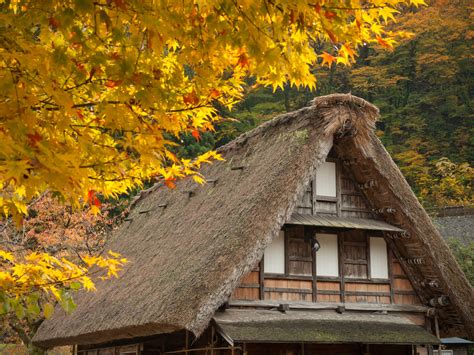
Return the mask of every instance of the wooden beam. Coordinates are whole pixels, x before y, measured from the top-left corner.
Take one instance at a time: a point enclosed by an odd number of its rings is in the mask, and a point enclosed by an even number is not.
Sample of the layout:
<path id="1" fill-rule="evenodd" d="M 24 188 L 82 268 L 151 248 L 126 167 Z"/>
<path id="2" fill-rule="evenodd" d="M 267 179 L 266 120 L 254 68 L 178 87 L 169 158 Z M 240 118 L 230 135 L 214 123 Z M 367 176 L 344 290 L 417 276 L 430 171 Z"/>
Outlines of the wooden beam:
<path id="1" fill-rule="evenodd" d="M 347 311 L 368 311 L 373 312 L 377 311 L 400 312 L 426 313 L 429 308 L 425 306 L 421 305 L 395 304 L 371 304 L 365 303 L 319 302 L 318 303 L 298 301 L 283 301 L 288 304 L 291 310 L 336 310 L 338 306 L 344 306 Z M 232 300 L 228 302 L 231 307 L 246 308 L 244 307 L 257 308 L 265 308 L 269 309 L 273 308 L 277 308 L 281 301 L 265 300 L 266 301 L 252 300 Z"/>
<path id="2" fill-rule="evenodd" d="M 272 288 L 266 287 L 265 290 L 267 292 L 275 292 L 290 293 L 294 293 L 311 294 L 312 292 L 312 290 L 308 289 L 290 288 Z"/>
<path id="3" fill-rule="evenodd" d="M 259 296 L 260 300 L 264 300 L 264 256 L 262 256 L 262 258 L 259 264 Z"/>

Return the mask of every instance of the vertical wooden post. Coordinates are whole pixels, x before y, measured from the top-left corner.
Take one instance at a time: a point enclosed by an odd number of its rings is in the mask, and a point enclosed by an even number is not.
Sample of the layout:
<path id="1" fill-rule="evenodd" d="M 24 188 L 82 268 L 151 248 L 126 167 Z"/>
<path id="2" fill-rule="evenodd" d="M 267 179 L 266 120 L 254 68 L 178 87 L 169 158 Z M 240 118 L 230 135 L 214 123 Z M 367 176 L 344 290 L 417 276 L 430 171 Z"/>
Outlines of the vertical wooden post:
<path id="1" fill-rule="evenodd" d="M 342 212 L 341 211 L 341 203 L 342 205 L 341 197 L 342 199 L 341 192 L 341 167 L 339 159 L 337 159 L 336 161 L 335 159 L 336 169 L 336 191 L 337 203 L 336 201 L 337 216 L 341 217 Z"/>
<path id="2" fill-rule="evenodd" d="M 370 280 L 372 279 L 371 265 L 370 258 L 370 238 L 369 233 L 365 232 L 366 246 L 366 251 L 367 269 L 367 279 Z"/>
<path id="3" fill-rule="evenodd" d="M 390 303 L 393 304 L 395 303 L 394 296 L 394 286 L 393 267 L 393 254 L 387 242 L 387 246 L 388 266 L 388 272 L 390 283 Z M 386 240 L 388 239 L 384 237 L 385 241 Z"/>
<path id="4" fill-rule="evenodd" d="M 317 255 L 315 250 L 311 249 L 312 257 L 312 300 L 313 302 L 317 302 L 317 263 L 316 261 Z M 315 237 L 316 232 L 313 228 L 312 233 L 312 237 Z"/>
<path id="5" fill-rule="evenodd" d="M 288 276 L 289 274 L 289 234 L 290 234 L 285 228 L 284 233 L 284 257 L 285 263 L 284 268 L 285 272 L 285 276 Z"/>
<path id="6" fill-rule="evenodd" d="M 189 348 L 189 334 L 188 330 L 185 330 L 185 350 L 188 350 Z"/>
<path id="7" fill-rule="evenodd" d="M 339 267 L 340 287 L 340 291 L 341 303 L 345 303 L 345 296 L 344 265 L 344 249 L 343 245 L 344 239 L 344 235 L 343 233 L 339 233 L 337 234 L 338 242 L 338 257 Z"/>
<path id="8" fill-rule="evenodd" d="M 438 316 L 436 313 L 434 317 L 435 329 L 435 334 L 438 339 L 440 339 L 440 335 L 439 324 Z M 438 355 L 442 354 L 441 353 L 441 344 L 439 344 L 438 347 Z"/>
<path id="9" fill-rule="evenodd" d="M 260 300 L 264 300 L 264 256 L 263 256 L 259 264 L 259 296 Z"/>
<path id="10" fill-rule="evenodd" d="M 314 175 L 312 179 L 312 215 L 316 215 L 317 207 L 317 203 L 316 186 L 316 175 Z"/>
<path id="11" fill-rule="evenodd" d="M 211 345 L 211 355 L 214 355 L 214 345 L 215 331 L 214 326 L 211 326 L 211 343 L 210 341 Z"/>

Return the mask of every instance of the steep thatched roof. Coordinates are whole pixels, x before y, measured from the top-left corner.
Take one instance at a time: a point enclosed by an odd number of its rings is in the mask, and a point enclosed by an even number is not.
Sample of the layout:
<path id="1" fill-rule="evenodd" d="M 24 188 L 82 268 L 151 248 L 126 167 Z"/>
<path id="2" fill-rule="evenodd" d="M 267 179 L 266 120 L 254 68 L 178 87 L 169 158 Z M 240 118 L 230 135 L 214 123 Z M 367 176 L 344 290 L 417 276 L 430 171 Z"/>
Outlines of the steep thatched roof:
<path id="1" fill-rule="evenodd" d="M 98 343 L 115 339 L 149 335 L 186 328 L 198 335 L 206 327 L 217 308 L 227 299 L 240 280 L 261 258 L 266 247 L 290 217 L 296 203 L 316 169 L 325 159 L 334 142 L 335 148 L 344 159 L 358 159 L 352 171 L 361 182 L 372 176 L 380 182 L 369 198 L 377 208 L 396 207 L 397 214 L 385 216 L 388 221 L 411 232 L 410 243 L 422 243 L 420 251 L 426 259 L 426 273 L 441 280 L 443 291 L 452 297 L 454 317 L 460 316 L 473 336 L 474 303 L 472 289 L 398 169 L 373 132 L 378 112 L 376 107 L 357 97 L 339 94 L 316 98 L 310 107 L 278 117 L 243 135 L 220 149 L 226 160 L 203 168 L 202 172 L 207 179 L 214 181 L 200 187 L 188 180 L 178 182 L 176 189 L 154 188 L 143 194 L 132 211 L 130 221 L 124 224 L 108 247 L 124 254 L 131 262 L 118 280 L 100 284 L 97 293 L 82 293 L 77 298 L 77 309 L 70 317 L 59 311 L 42 325 L 34 339 L 37 344 L 48 347 L 64 344 Z M 397 245 L 405 257 L 410 255 L 405 245 Z M 418 268 L 413 275 L 423 276 Z"/>

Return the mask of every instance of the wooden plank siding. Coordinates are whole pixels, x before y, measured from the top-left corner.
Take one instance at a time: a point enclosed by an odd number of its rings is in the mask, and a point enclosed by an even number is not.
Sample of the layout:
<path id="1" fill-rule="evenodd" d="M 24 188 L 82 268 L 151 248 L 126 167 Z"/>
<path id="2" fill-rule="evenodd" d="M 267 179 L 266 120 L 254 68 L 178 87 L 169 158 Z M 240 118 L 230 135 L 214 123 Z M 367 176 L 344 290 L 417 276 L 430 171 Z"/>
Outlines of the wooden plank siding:
<path id="1" fill-rule="evenodd" d="M 253 270 L 242 279 L 240 285 L 231 296 L 232 300 L 262 300 L 285 301 L 367 303 L 376 304 L 396 304 L 419 305 L 420 301 L 403 269 L 393 253 L 389 252 L 389 280 L 370 279 L 370 266 L 368 241 L 370 234 L 362 231 L 346 231 L 338 234 L 339 246 L 339 269 L 343 276 L 334 277 L 320 276 L 316 274 L 316 258 L 311 249 L 310 241 L 305 235 L 305 228 L 301 226 L 288 226 L 285 233 L 286 257 L 285 274 L 265 274 L 261 268 L 264 263 L 259 263 Z"/>
<path id="2" fill-rule="evenodd" d="M 391 262 L 392 284 L 393 302 L 396 304 L 409 304 L 418 305 L 422 304 L 412 285 L 400 263 L 390 250 L 391 258 Z"/>

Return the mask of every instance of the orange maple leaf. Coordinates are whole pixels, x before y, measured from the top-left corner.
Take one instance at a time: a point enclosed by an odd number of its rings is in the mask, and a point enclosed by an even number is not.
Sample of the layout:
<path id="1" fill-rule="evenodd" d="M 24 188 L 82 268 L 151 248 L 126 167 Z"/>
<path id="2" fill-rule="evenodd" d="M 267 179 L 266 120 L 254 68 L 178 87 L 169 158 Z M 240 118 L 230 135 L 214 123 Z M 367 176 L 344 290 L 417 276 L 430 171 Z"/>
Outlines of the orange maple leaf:
<path id="1" fill-rule="evenodd" d="M 220 94 L 220 91 L 215 88 L 213 88 L 210 92 L 210 97 L 214 99 L 220 96 L 221 92 Z"/>
<path id="2" fill-rule="evenodd" d="M 391 44 L 378 35 L 376 37 L 377 42 L 382 46 L 382 47 L 391 49 L 393 48 L 392 44 Z"/>
<path id="3" fill-rule="evenodd" d="M 176 178 L 172 177 L 167 177 L 169 178 L 164 179 L 164 182 L 167 187 L 171 188 L 175 188 L 176 187 L 175 180 L 176 182 Z"/>
<path id="4" fill-rule="evenodd" d="M 119 80 L 112 80 L 110 79 L 105 82 L 105 86 L 109 88 L 114 88 L 118 86 L 123 81 Z"/>
<path id="5" fill-rule="evenodd" d="M 336 61 L 337 59 L 336 57 L 326 52 L 323 52 L 323 54 L 319 55 L 323 60 L 321 64 L 321 66 L 324 66 L 326 64 L 329 66 L 327 67 L 331 67 L 332 63 Z"/>
<path id="6" fill-rule="evenodd" d="M 324 15 L 326 18 L 331 20 L 332 19 L 335 17 L 336 17 L 336 13 L 330 11 L 326 11 L 325 10 Z"/>

